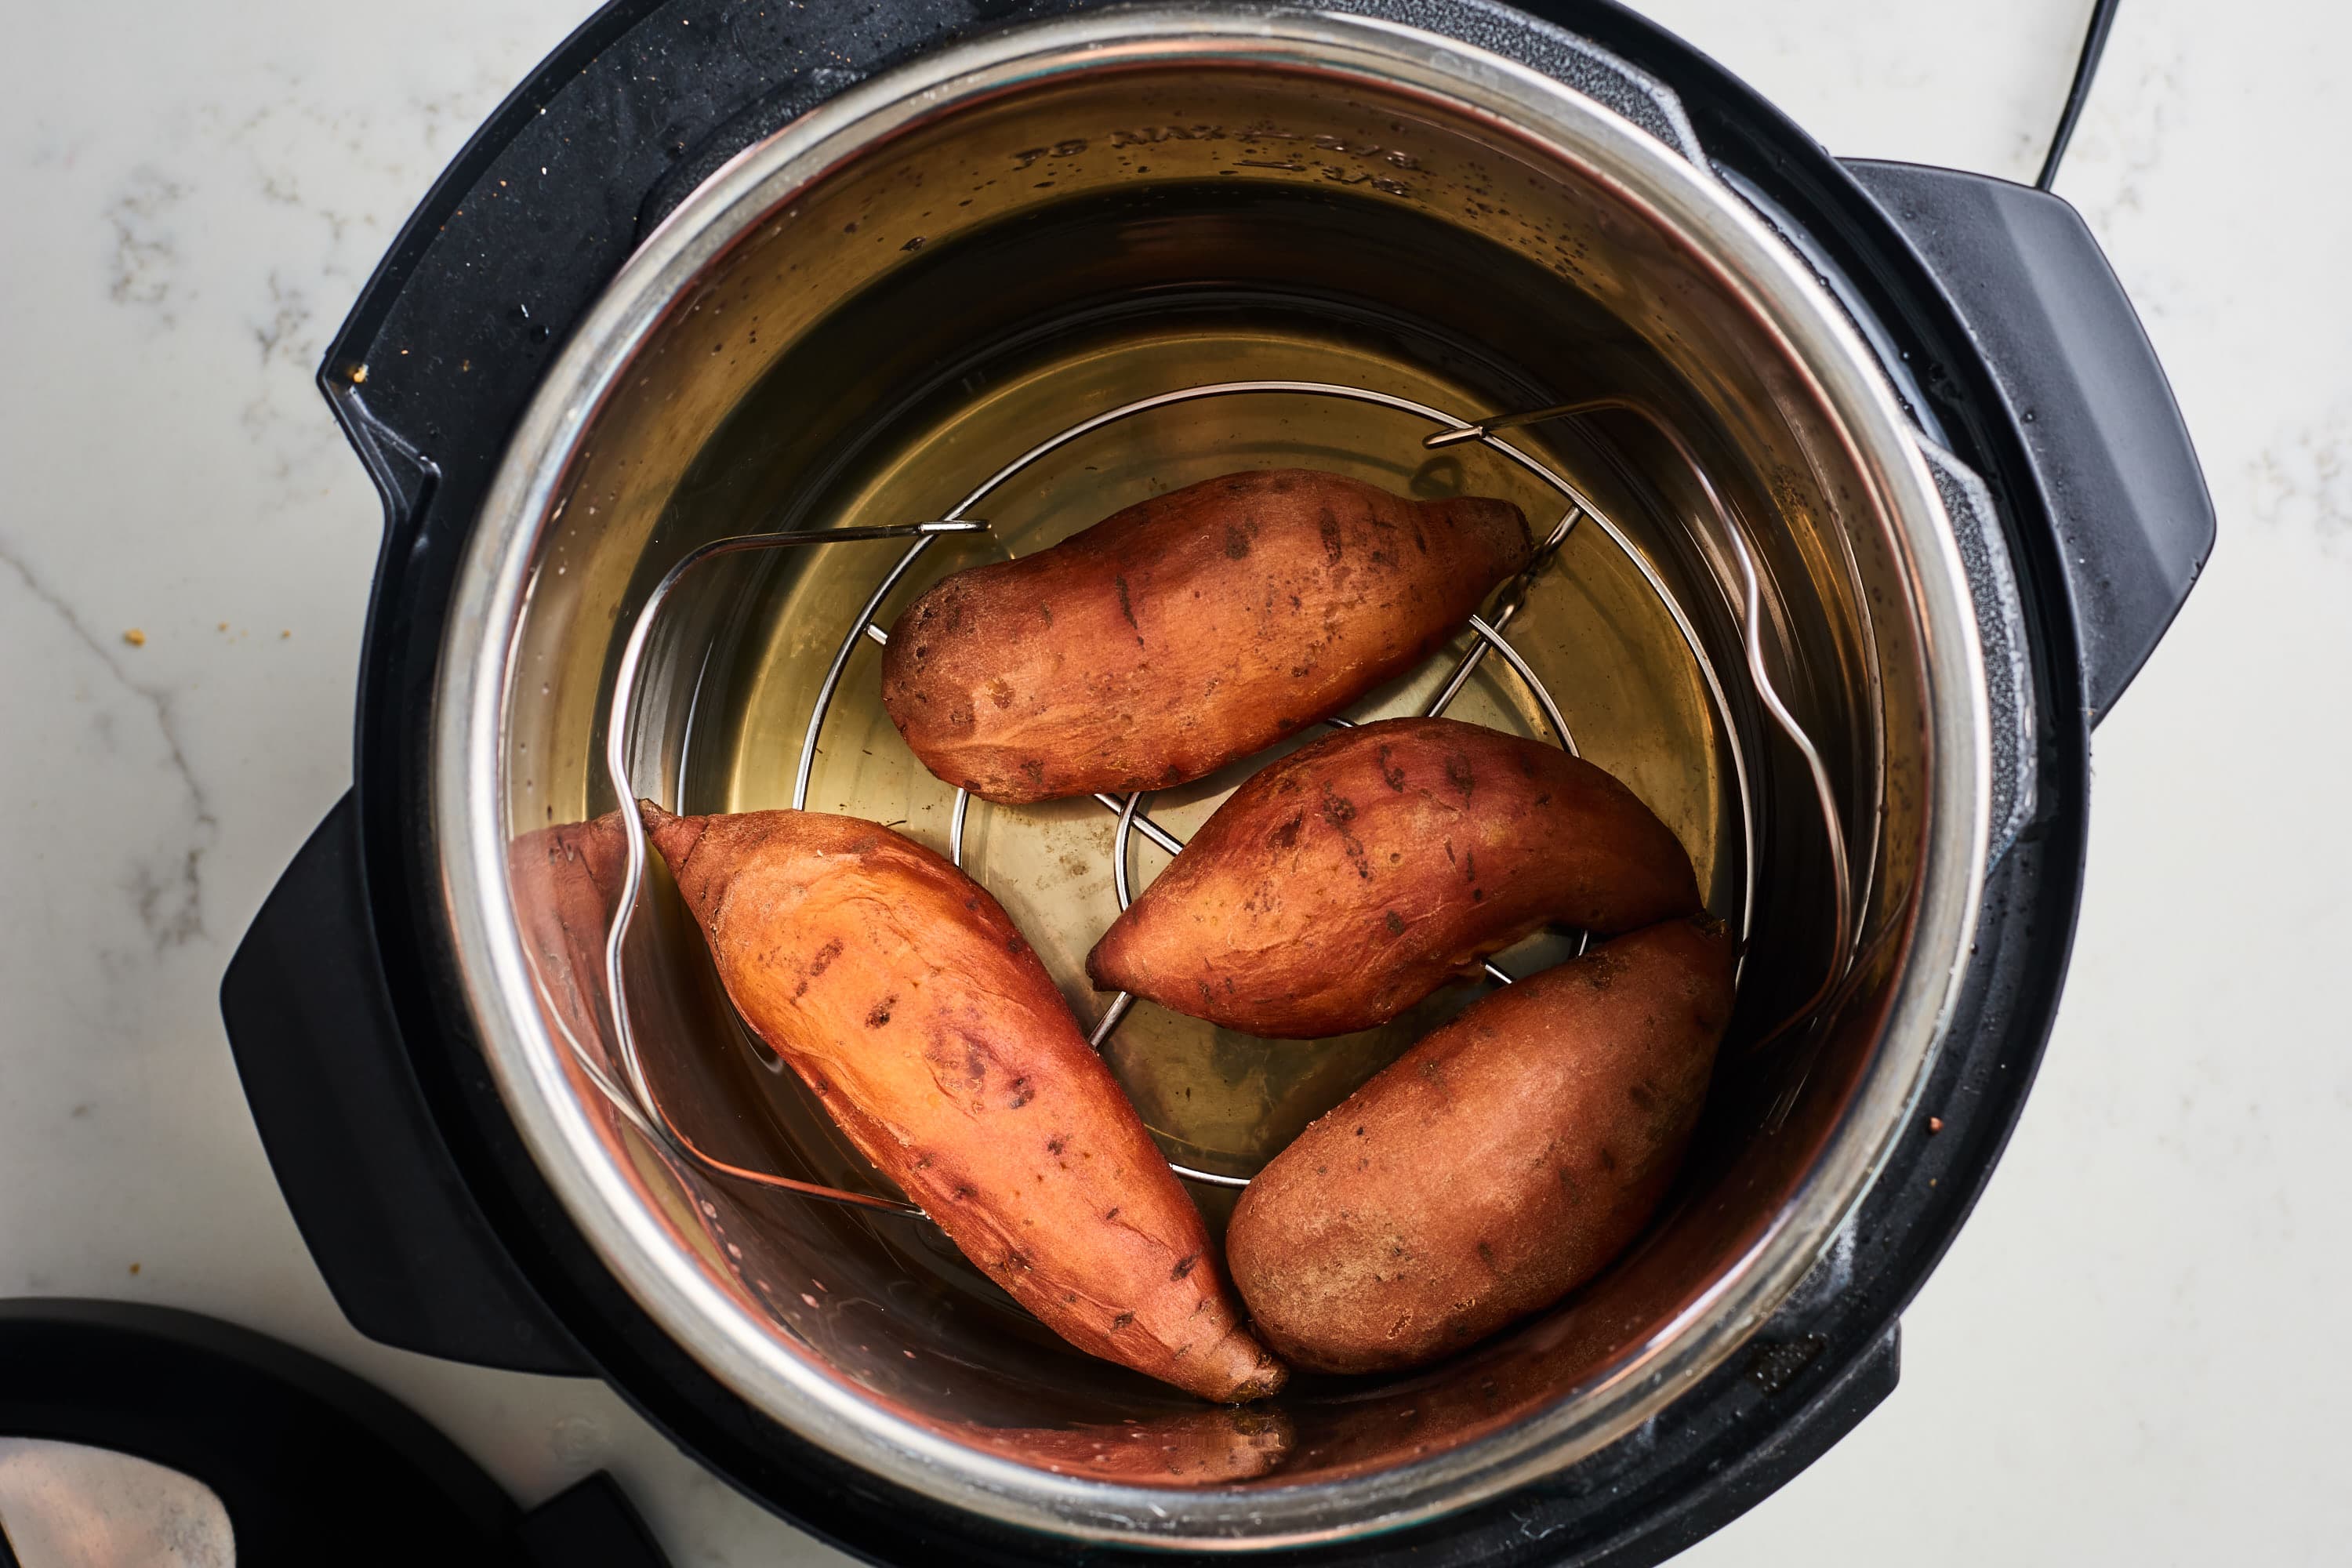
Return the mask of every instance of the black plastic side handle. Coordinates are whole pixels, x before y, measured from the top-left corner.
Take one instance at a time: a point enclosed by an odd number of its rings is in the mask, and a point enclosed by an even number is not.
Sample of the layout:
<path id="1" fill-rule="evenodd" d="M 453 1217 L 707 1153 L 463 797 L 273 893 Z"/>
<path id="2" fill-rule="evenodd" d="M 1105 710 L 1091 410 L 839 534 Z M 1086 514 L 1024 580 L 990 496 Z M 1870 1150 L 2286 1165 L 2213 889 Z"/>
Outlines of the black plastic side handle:
<path id="1" fill-rule="evenodd" d="M 305 844 L 265 903 L 227 968 L 220 995 L 223 1017 L 249 1105 L 280 1188 L 337 1303 L 358 1330 L 380 1342 L 446 1359 L 536 1373 L 593 1374 L 594 1369 L 528 1285 L 474 1200 L 435 1124 L 400 1036 L 378 958 L 362 878 L 357 813 L 347 794 Z"/>
<path id="2" fill-rule="evenodd" d="M 2112 708 L 2177 615 L 2210 553 L 2216 535 L 2215 515 L 2187 429 L 2158 359 L 2117 278 L 2080 216 L 2064 200 L 2031 187 L 1947 169 L 1872 161 L 1847 161 L 1845 165 L 1901 228 L 1941 280 L 1998 377 L 2020 422 L 2060 536 L 2082 646 L 2086 704 L 2095 723 Z"/>

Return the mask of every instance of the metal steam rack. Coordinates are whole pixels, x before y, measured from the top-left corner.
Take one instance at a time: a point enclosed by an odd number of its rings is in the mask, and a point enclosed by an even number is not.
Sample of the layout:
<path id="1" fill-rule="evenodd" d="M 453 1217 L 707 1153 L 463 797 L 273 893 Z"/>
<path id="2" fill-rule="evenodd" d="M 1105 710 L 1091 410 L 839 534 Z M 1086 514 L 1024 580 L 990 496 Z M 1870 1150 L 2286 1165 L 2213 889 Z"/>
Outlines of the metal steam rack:
<path id="1" fill-rule="evenodd" d="M 925 1218 L 924 1210 L 903 1201 L 837 1189 L 726 1162 L 706 1152 L 671 1121 L 647 1079 L 630 1016 L 623 955 L 645 879 L 648 848 L 627 766 L 630 724 L 644 654 L 664 605 L 683 578 L 712 558 L 754 551 L 898 538 L 912 542 L 878 584 L 843 639 L 816 696 L 795 775 L 791 805 L 804 810 L 819 736 L 857 642 L 888 642 L 875 618 L 887 597 L 940 536 L 988 531 L 971 511 L 1043 457 L 1106 426 L 1153 410 L 1207 398 L 1268 394 L 1321 396 L 1382 406 L 1424 419 L 1436 427 L 1421 444 L 1426 450 L 1479 442 L 1552 488 L 1566 508 L 1525 569 L 1497 590 L 1491 612 L 1467 621 L 1475 640 L 1460 654 L 1423 715 L 1441 715 L 1491 652 L 1523 683 L 1564 749 L 1576 755 L 1574 738 L 1552 694 L 1504 634 L 1534 583 L 1580 521 L 1598 528 L 1624 553 L 1667 610 L 1696 664 L 1724 731 L 1738 736 L 1724 688 L 1690 619 L 1654 567 L 1620 528 L 1559 473 L 1496 433 L 1541 421 L 1619 412 L 1639 416 L 1672 446 L 1704 493 L 1740 574 L 1740 637 L 1749 680 L 1764 710 L 1805 763 L 1826 830 L 1835 907 L 1832 960 L 1819 988 L 1766 1041 L 1807 1020 L 1838 989 L 1857 945 L 1846 843 L 1829 775 L 1819 751 L 1783 702 L 1764 663 L 1759 574 L 1742 528 L 1677 430 L 1649 407 L 1629 399 L 1605 398 L 1468 421 L 1406 397 L 1343 384 L 1256 379 L 1194 385 L 1122 404 L 1076 424 L 1035 445 L 986 479 L 940 519 L 912 523 L 754 533 L 712 541 L 685 554 L 656 584 L 636 616 L 615 673 L 606 730 L 605 765 L 627 841 L 627 865 L 605 944 L 604 974 L 622 1083 L 567 1028 L 562 1031 L 577 1064 L 625 1119 L 656 1144 L 711 1173 L 760 1185 L 873 1210 Z M 1092 797 L 1118 819 L 1113 847 L 1114 887 L 1122 911 L 1133 901 L 1129 859 L 1138 833 L 1173 856 L 1184 844 L 1145 814 L 1150 792 Z M 1741 746 L 1730 746 L 1739 805 L 1744 866 L 1738 930 L 1744 945 L 1755 905 L 1755 803 Z M 1098 1051 L 1132 1006 L 1135 998 L 1121 991 L 1098 1017 L 1088 1037 Z M 961 867 L 971 795 L 959 788 L 950 817 L 950 857 Z M 1236 1189 L 1248 1180 L 1170 1162 L 1179 1177 Z M 1515 977 L 1488 961 L 1487 976 L 1508 984 Z M 1333 716 L 1325 724 L 1346 729 L 1351 721 Z"/>

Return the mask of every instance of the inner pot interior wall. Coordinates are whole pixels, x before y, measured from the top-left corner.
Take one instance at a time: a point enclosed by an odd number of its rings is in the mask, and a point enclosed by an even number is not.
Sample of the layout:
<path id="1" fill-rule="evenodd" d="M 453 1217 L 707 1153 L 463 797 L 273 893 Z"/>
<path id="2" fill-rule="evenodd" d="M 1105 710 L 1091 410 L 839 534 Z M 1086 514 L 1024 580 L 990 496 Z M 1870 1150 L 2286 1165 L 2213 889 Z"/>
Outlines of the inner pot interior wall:
<path id="1" fill-rule="evenodd" d="M 1783 690 L 1827 754 L 1864 847 L 1908 843 L 1917 806 L 1882 737 L 1902 719 L 1904 647 L 1865 613 L 1864 585 L 1892 570 L 1832 432 L 1750 318 L 1670 239 L 1593 182 L 1443 110 L 1301 75 L 1199 70 L 1050 83 L 903 136 L 752 225 L 644 344 L 584 441 L 539 559 L 509 696 L 509 813 L 518 836 L 609 810 L 599 765 L 613 657 L 643 593 L 688 548 L 726 533 L 936 516 L 1032 441 L 1124 398 L 1200 382 L 1275 377 L 1368 384 L 1466 415 L 1603 395 L 1634 395 L 1674 419 L 1751 531 Z M 1867 988 L 1799 1078 L 1793 1112 L 1769 1121 L 1789 1078 L 1727 1067 L 1681 1194 L 1634 1255 L 1554 1312 L 1435 1370 L 1379 1384 L 1303 1380 L 1276 1410 L 1238 1419 L 1065 1349 L 923 1226 L 770 1194 L 675 1166 L 611 1123 L 648 1204 L 751 1313 L 882 1405 L 982 1448 L 1072 1473 L 1183 1483 L 1298 1479 L 1409 1459 L 1544 1406 L 1670 1326 L 1789 1198 L 1865 1061 L 1878 1012 Z M 1717 527 L 1669 450 L 1630 419 L 1515 433 L 1591 496 L 1684 605 L 1725 690 L 1723 710 L 1624 552 L 1581 522 L 1513 631 L 1591 756 L 1631 782 L 1692 847 L 1716 912 L 1751 922 L 1737 1043 L 1806 994 L 1828 952 L 1818 826 L 1789 752 L 1770 740 L 1742 676 Z M 692 811 L 784 805 L 820 673 L 898 546 L 873 543 L 718 563 L 682 599 L 651 653 L 636 723 L 636 789 Z M 1425 423 L 1325 400 L 1253 395 L 1106 431 L 974 510 L 999 524 L 989 543 L 932 551 L 881 616 L 945 569 L 1041 546 L 1143 495 L 1235 468 L 1301 462 L 1424 493 L 1509 489 L 1541 531 L 1560 510 L 1512 469 L 1474 448 L 1441 460 L 1414 447 Z M 663 1101 L 708 1150 L 740 1163 L 854 1186 L 877 1185 L 791 1079 L 742 1035 L 667 887 L 657 886 L 630 960 L 636 1027 Z M 1221 1040 L 1146 1016 L 1114 1041 L 1112 1060 L 1173 1150 L 1244 1172 L 1467 994 L 1335 1047 Z M 1101 1005 L 1074 974 L 1108 914 L 1109 817 L 1083 801 L 1030 815 L 975 812 L 970 865 L 1013 910 L 1087 1021 Z M 946 800 L 879 716 L 871 648 L 852 661 L 809 805 L 890 821 L 942 847 Z M 537 942 L 550 1018 L 599 1047 L 592 975 Z M 1489 669 L 1456 715 L 1551 738 L 1522 692 Z M 542 858 L 519 852 L 515 893 L 525 918 L 559 901 Z M 1164 804 L 1170 827 L 1192 826 L 1234 781 L 1223 777 Z M 1871 884 L 1878 927 L 1899 909 L 1908 882 L 1895 853 Z M 1558 958 L 1557 945 L 1509 956 L 1520 973 Z M 1186 1122 L 1175 1089 L 1217 1103 Z M 1409 706 L 1411 689 L 1381 695 L 1369 712 Z"/>

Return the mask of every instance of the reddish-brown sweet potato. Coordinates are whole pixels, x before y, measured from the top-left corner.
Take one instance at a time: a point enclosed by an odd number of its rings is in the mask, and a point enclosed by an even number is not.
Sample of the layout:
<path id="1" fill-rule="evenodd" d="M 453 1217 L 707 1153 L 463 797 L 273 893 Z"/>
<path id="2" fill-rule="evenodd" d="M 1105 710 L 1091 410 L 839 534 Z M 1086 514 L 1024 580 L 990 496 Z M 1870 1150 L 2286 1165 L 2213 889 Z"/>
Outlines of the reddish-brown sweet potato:
<path id="1" fill-rule="evenodd" d="M 1094 792 L 1163 787 L 1201 777 L 1330 713 L 1434 651 L 1497 583 L 1526 566 L 1532 550 L 1524 516 L 1510 503 L 1479 497 L 1415 502 L 1338 475 L 1294 469 L 1232 474 L 1143 502 L 1029 558 L 958 572 L 917 598 L 892 627 L 883 666 L 883 702 L 908 745 L 936 776 L 994 802 L 1026 803 Z"/>
<path id="2" fill-rule="evenodd" d="M 1675 836 L 1632 793 L 1603 771 L 1552 747 L 1452 720 L 1406 719 L 1360 726 L 1303 748 L 1253 776 L 1225 802 L 1163 874 L 1111 926 L 1088 956 L 1087 970 L 1097 987 L 1124 989 L 1182 1013 L 1265 1037 L 1314 1037 L 1375 1026 L 1548 922 L 1611 934 L 1696 910 L 1700 902 L 1690 861 Z"/>
<path id="3" fill-rule="evenodd" d="M 787 811 L 680 818 L 646 804 L 647 828 L 707 936 L 727 992 L 744 1018 L 808 1084 L 858 1148 L 931 1215 L 962 1251 L 1051 1329 L 1077 1347 L 1219 1402 L 1253 1399 L 1280 1387 L 1286 1372 L 1250 1334 L 1197 1212 L 1099 1058 L 1088 1047 L 1045 970 L 994 899 L 942 858 L 882 827 L 849 817 Z"/>
<path id="4" fill-rule="evenodd" d="M 519 837 L 509 845 L 509 862 L 518 919 L 527 950 L 541 979 L 542 999 L 581 1049 L 601 1059 L 609 1003 L 604 966 L 605 939 L 626 866 L 627 839 L 618 810 L 588 821 L 542 827 Z"/>
<path id="5" fill-rule="evenodd" d="M 1228 1264 L 1265 1341 L 1298 1367 L 1358 1373 L 1413 1366 L 1450 1353 L 1553 1301 L 1597 1272 L 1633 1238 L 1664 1194 L 1696 1122 L 1733 997 L 1733 944 L 1718 923 L 1696 919 L 1654 925 L 1483 999 L 1431 1034 L 1302 1134 L 1250 1183 L 1226 1235 Z"/>
<path id="6" fill-rule="evenodd" d="M 1040 1428 L 961 1427 L 961 1434 L 976 1447 L 1050 1472 L 1103 1481 L 1164 1486 L 1211 1486 L 1254 1479 L 1269 1473 L 1290 1452 L 1293 1425 L 1279 1408 L 1258 1405 L 1159 1415 L 1112 1425 Z"/>

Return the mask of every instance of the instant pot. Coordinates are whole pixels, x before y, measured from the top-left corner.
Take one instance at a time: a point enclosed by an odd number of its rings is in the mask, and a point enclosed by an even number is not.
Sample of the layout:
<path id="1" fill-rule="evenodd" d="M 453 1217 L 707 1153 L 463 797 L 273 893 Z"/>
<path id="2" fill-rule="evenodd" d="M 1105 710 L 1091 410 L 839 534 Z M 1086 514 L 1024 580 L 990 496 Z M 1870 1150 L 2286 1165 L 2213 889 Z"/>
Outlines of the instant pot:
<path id="1" fill-rule="evenodd" d="M 2091 732 L 2165 631 L 2212 544 L 2211 508 L 2160 367 L 2082 220 L 2044 192 L 1938 169 L 1836 160 L 1687 45 L 1609 4 L 1359 0 L 1317 7 L 906 1 L 859 8 L 625 3 L 592 18 L 484 126 L 405 227 L 325 359 L 320 384 L 387 505 L 358 694 L 354 787 L 300 850 L 232 963 L 222 1004 L 249 1102 L 303 1237 L 352 1323 L 384 1343 L 493 1367 L 603 1377 L 705 1464 L 808 1531 L 879 1562 L 1108 1563 L 1202 1551 L 1284 1563 L 1651 1563 L 1720 1526 L 1819 1456 L 1895 1386 L 1900 1313 L 1965 1218 L 2018 1115 L 2057 1005 L 2082 882 Z M 1439 1365 L 1385 1380 L 1298 1379 L 1277 1400 L 1222 1411 L 1070 1350 L 1024 1316 L 888 1191 L 729 1011 L 696 934 L 658 871 L 619 886 L 588 842 L 635 795 L 688 812 L 802 805 L 881 820 L 957 857 L 1013 914 L 1216 1226 L 1251 1171 L 1461 998 L 1338 1042 L 1260 1042 L 1091 992 L 1085 949 L 1237 779 L 1015 810 L 974 802 L 922 771 L 881 713 L 876 669 L 896 608 L 947 570 L 1031 552 L 1145 496 L 1240 468 L 1320 467 L 1415 495 L 1501 494 L 1522 504 L 1549 548 L 1437 661 L 1352 715 L 1432 709 L 1572 747 L 1627 781 L 1690 847 L 1711 910 L 1742 935 L 1740 998 L 1688 1169 L 1636 1247 L 1556 1308 Z M 1504 978 L 1559 959 L 1558 934 L 1498 956 Z"/>

